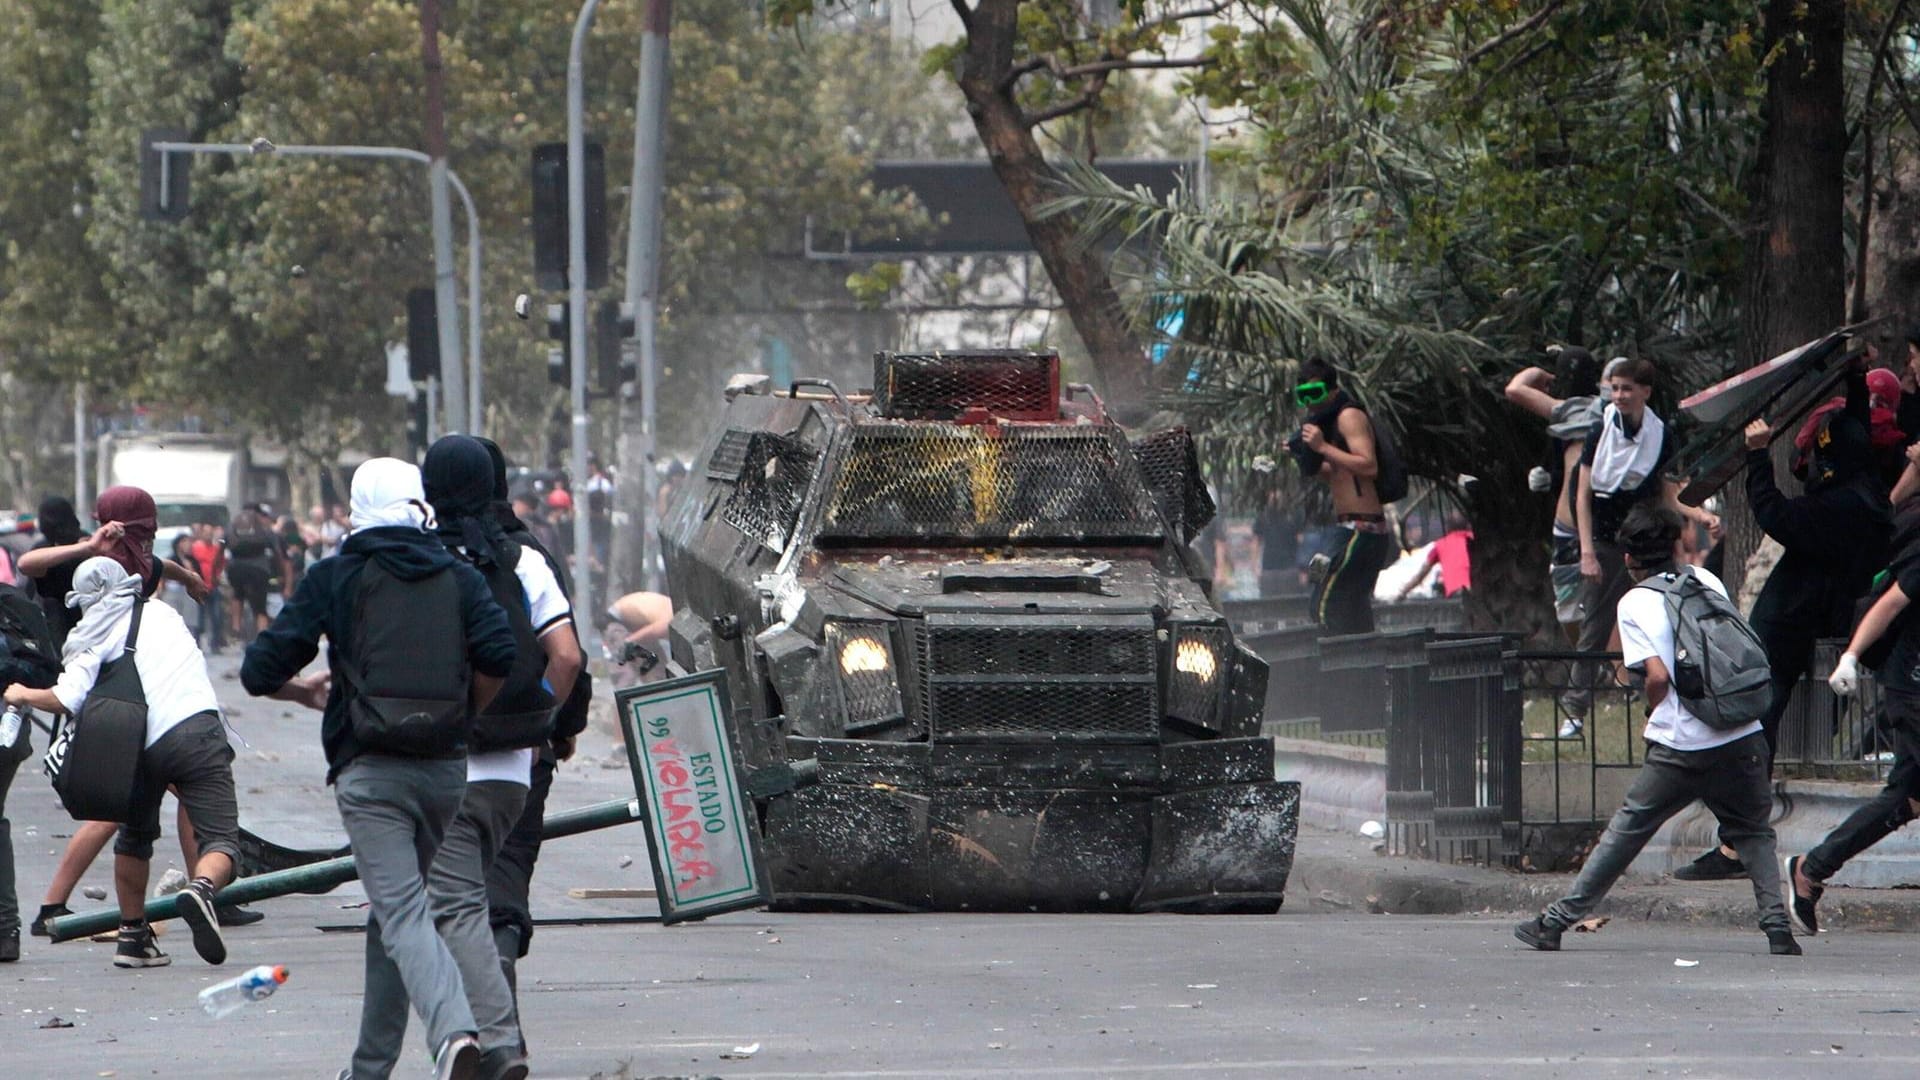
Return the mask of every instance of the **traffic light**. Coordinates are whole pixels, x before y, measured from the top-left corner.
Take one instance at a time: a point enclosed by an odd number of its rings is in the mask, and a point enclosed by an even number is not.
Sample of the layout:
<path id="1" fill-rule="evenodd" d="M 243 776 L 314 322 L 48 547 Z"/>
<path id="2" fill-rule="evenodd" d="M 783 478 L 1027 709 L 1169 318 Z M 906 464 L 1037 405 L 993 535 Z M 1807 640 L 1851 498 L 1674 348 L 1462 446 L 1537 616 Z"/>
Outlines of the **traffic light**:
<path id="1" fill-rule="evenodd" d="M 187 142 L 188 133 L 182 129 L 162 128 L 144 130 L 140 138 L 140 216 L 147 220 L 175 222 L 185 219 L 189 206 L 190 153 L 163 153 L 152 148 L 156 142 Z"/>
<path id="2" fill-rule="evenodd" d="M 418 288 L 408 291 L 406 299 L 408 324 L 407 333 L 407 344 L 409 356 L 409 379 L 420 383 L 438 377 L 441 372 L 436 299 L 435 291 L 430 288 Z"/>
<path id="3" fill-rule="evenodd" d="M 546 311 L 546 321 L 548 337 L 559 342 L 558 346 L 550 349 L 548 356 L 548 373 L 550 382 L 561 387 L 571 387 L 570 349 L 571 345 L 570 320 L 570 304 L 548 304 Z"/>
<path id="4" fill-rule="evenodd" d="M 616 394 L 622 385 L 637 378 L 637 364 L 623 360 L 623 342 L 635 333 L 635 319 L 629 304 L 609 300 L 601 303 L 596 310 L 593 331 L 594 357 L 601 391 L 608 394 Z"/>
<path id="5" fill-rule="evenodd" d="M 535 146 L 532 163 L 534 252 L 537 287 L 547 291 L 565 291 L 568 287 L 568 248 L 567 147 L 565 143 L 548 143 Z M 604 148 L 598 142 L 585 145 L 586 184 L 585 189 L 586 289 L 604 288 L 607 278 L 608 247 Z"/>

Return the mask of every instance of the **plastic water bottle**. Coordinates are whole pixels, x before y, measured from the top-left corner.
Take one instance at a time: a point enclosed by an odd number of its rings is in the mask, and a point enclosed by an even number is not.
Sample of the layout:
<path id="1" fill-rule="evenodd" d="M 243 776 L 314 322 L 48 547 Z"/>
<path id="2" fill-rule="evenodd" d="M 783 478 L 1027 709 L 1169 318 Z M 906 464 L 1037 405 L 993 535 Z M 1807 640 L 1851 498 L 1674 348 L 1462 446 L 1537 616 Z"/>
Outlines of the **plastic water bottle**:
<path id="1" fill-rule="evenodd" d="M 15 747 L 23 726 L 23 716 L 17 707 L 9 706 L 0 715 L 0 749 L 11 749 Z"/>
<path id="2" fill-rule="evenodd" d="M 220 1018 L 232 1014 L 248 1004 L 271 996 L 288 977 L 288 969 L 283 965 L 260 965 L 236 977 L 206 988 L 199 995 L 200 1004 L 211 1017 Z"/>

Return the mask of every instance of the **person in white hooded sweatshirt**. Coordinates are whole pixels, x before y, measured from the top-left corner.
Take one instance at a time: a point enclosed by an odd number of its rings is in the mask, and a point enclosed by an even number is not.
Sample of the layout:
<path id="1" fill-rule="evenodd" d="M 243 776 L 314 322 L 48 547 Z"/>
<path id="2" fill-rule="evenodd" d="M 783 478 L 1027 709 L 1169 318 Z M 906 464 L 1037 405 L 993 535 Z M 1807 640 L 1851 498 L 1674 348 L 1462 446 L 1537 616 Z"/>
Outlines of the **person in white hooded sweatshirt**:
<path id="1" fill-rule="evenodd" d="M 358 1043 L 346 1075 L 354 1080 L 384 1080 L 394 1066 L 379 1037 L 390 1028 L 392 1003 L 409 1002 L 423 1022 L 439 1080 L 473 1080 L 481 1075 L 482 1057 L 460 971 L 431 914 L 426 877 L 465 792 L 467 744 L 472 717 L 494 696 L 513 664 L 517 645 L 507 619 L 478 571 L 457 560 L 428 529 L 432 519 L 415 465 L 382 457 L 357 468 L 351 487 L 352 530 L 338 553 L 311 566 L 276 619 L 247 649 L 240 678 L 249 694 L 297 701 L 323 710 L 322 738 L 341 816 L 369 902 L 365 992 Z M 419 716 L 431 716 L 426 741 L 408 741 L 397 728 Z M 329 672 L 301 677 L 323 637 L 328 641 Z"/>
<path id="2" fill-rule="evenodd" d="M 189 885 L 178 894 L 177 913 L 191 928 L 195 951 L 210 964 L 222 964 L 227 956 L 214 907 L 214 895 L 233 878 L 239 853 L 237 808 L 231 766 L 233 758 L 204 660 L 191 631 L 169 605 L 142 600 L 143 583 L 112 558 L 97 555 L 80 563 L 67 604 L 83 613 L 63 647 L 63 674 L 51 690 L 10 686 L 4 695 L 9 704 L 77 715 L 107 665 L 131 650 L 147 703 L 145 743 L 136 775 L 131 821 L 121 827 L 115 845 L 115 886 L 122 919 L 113 964 L 125 968 L 165 966 L 171 959 L 157 947 L 145 915 L 145 896 L 154 841 L 160 834 L 158 815 L 164 793 L 172 786 L 192 823 L 200 844 Z"/>

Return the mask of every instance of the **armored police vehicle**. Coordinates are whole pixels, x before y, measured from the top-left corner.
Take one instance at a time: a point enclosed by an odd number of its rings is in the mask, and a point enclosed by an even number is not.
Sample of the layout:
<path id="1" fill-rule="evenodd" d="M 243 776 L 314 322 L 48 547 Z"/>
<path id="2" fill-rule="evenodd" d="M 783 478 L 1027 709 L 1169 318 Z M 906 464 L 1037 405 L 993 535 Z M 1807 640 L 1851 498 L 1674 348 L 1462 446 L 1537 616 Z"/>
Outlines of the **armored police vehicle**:
<path id="1" fill-rule="evenodd" d="M 679 670 L 724 669 L 739 750 L 758 806 L 761 847 L 778 903 L 789 907 L 882 910 L 1076 910 L 1275 911 L 1281 903 L 1296 836 L 1299 785 L 1275 780 L 1271 741 L 1259 736 L 1267 668 L 1235 636 L 1205 590 L 1189 542 L 1213 514 L 1187 433 L 1174 429 L 1131 442 L 1085 386 L 1063 386 L 1053 353 L 879 354 L 871 393 L 849 395 L 821 380 L 730 387 L 730 403 L 661 526 L 673 603 L 672 659 Z"/>

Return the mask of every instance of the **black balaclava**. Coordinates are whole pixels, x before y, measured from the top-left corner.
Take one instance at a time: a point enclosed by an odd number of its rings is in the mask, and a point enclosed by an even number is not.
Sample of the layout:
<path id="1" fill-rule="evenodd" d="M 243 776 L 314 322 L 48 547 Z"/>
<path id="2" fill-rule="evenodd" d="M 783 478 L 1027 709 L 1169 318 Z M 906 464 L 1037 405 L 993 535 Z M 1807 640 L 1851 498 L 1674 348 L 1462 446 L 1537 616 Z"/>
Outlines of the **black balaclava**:
<path id="1" fill-rule="evenodd" d="M 1870 434 L 1857 419 L 1838 410 L 1827 415 L 1815 435 L 1810 452 L 1806 481 L 1809 490 L 1817 490 L 1843 483 L 1871 470 L 1873 455 Z"/>
<path id="2" fill-rule="evenodd" d="M 506 537 L 493 512 L 494 471 L 493 458 L 479 439 L 457 434 L 442 437 L 429 448 L 421 468 L 424 491 L 438 521 L 438 533 L 446 544 L 462 546 L 479 566 L 489 566 L 502 562 Z"/>
<path id="3" fill-rule="evenodd" d="M 72 503 L 68 498 L 58 495 L 47 495 L 39 505 L 36 524 L 42 535 L 53 545 L 64 546 L 79 542 L 85 536 Z"/>
<path id="4" fill-rule="evenodd" d="M 475 437 L 489 453 L 493 469 L 492 509 L 495 520 L 507 534 L 528 532 L 526 527 L 513 511 L 509 492 L 508 463 L 501 448 L 493 440 L 483 437 Z"/>

